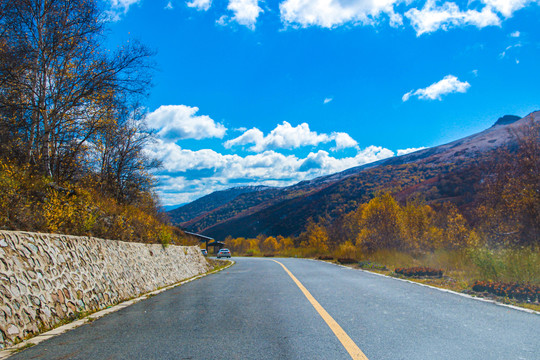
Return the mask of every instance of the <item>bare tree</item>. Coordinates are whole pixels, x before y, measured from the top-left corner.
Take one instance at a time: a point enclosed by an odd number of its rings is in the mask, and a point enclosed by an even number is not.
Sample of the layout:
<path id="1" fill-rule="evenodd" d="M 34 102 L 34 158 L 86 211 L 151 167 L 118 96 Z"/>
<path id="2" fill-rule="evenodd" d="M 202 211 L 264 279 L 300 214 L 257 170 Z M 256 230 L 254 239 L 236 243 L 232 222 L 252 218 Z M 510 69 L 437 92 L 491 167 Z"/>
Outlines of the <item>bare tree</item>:
<path id="1" fill-rule="evenodd" d="M 100 131 L 93 140 L 95 158 L 96 162 L 95 166 L 98 170 L 99 181 L 103 191 L 111 195 L 121 202 L 130 203 L 137 201 L 138 193 L 149 192 L 152 185 L 152 177 L 148 175 L 151 170 L 158 168 L 161 164 L 158 160 L 149 157 L 145 151 L 145 147 L 153 141 L 153 132 L 148 129 L 144 120 L 145 115 L 141 107 L 129 108 L 118 106 L 117 123 Z"/>
<path id="2" fill-rule="evenodd" d="M 68 180 L 77 173 L 80 160 L 88 149 L 88 140 L 98 132 L 114 124 L 118 104 L 146 93 L 150 83 L 148 60 L 152 53 L 140 44 L 130 43 L 111 55 L 103 46 L 104 16 L 96 0 L 0 0 L 0 118 L 0 140 L 9 142 L 9 146 L 0 150 L 24 163 L 35 165 L 42 173 L 55 179 Z"/>

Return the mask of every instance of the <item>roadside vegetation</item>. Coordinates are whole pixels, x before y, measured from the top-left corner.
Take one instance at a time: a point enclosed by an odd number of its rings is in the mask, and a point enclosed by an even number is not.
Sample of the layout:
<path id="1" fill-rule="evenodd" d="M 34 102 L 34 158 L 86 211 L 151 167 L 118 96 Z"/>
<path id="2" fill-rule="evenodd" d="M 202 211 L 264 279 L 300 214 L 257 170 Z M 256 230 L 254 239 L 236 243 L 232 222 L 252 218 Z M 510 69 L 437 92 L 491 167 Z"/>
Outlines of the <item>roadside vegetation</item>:
<path id="1" fill-rule="evenodd" d="M 515 149 L 501 149 L 487 166 L 485 177 L 479 189 L 479 200 L 465 208 L 459 208 L 451 202 L 440 201 L 428 203 L 419 197 L 400 202 L 390 193 L 375 193 L 371 199 L 334 221 L 321 218 L 315 221 L 311 218 L 304 232 L 297 237 L 268 236 L 260 235 L 255 238 L 228 238 L 225 243 L 234 253 L 255 256 L 292 256 L 317 258 L 355 264 L 365 269 L 396 275 L 396 269 L 403 273 L 409 273 L 412 267 L 424 267 L 442 271 L 444 275 L 433 279 L 417 277 L 418 281 L 426 282 L 460 291 L 468 289 L 481 282 L 485 288 L 490 288 L 489 284 L 499 282 L 509 288 L 518 288 L 522 285 L 529 289 L 539 289 L 540 281 L 540 128 L 538 124 L 532 124 L 519 134 L 519 147 Z M 517 301 L 524 298 L 516 295 Z"/>
<path id="2" fill-rule="evenodd" d="M 113 52 L 105 48 L 106 15 L 97 0 L 72 1 L 67 0 L 14 1 L 0 0 L 0 172 L 0 229 L 84 235 L 139 242 L 190 244 L 181 231 L 170 225 L 160 210 L 151 173 L 161 165 L 144 150 L 155 140 L 145 122 L 145 111 L 142 103 L 151 84 L 152 51 L 132 40 Z M 444 168 L 423 168 L 413 164 L 403 164 L 367 183 L 357 177 L 345 183 L 352 187 L 341 192 L 355 197 L 348 202 L 337 196 L 324 211 L 332 215 L 309 219 L 303 233 L 296 237 L 270 236 L 260 235 L 254 238 L 228 238 L 225 243 L 234 253 L 255 256 L 293 256 L 332 259 L 377 271 L 394 272 L 396 268 L 426 267 L 443 270 L 445 285 L 458 289 L 471 288 L 478 281 L 484 289 L 495 288 L 490 282 L 504 284 L 496 288 L 522 289 L 520 285 L 540 286 L 540 129 L 538 124 L 531 125 L 515 136 L 519 139 L 518 148 L 501 149 L 474 174 L 463 174 L 463 178 L 442 180 L 436 197 L 427 189 L 422 197 L 406 198 L 400 192 L 400 177 L 416 185 L 419 176 L 429 178 L 446 172 L 456 164 L 444 164 Z M 470 176 L 483 178 L 475 191 L 481 195 L 472 202 L 463 204 L 446 201 L 441 195 L 467 194 L 470 186 L 476 186 Z M 273 192 L 269 191 L 260 196 L 273 197 Z M 217 210 L 213 216 L 223 216 Z"/>
<path id="3" fill-rule="evenodd" d="M 157 197 L 152 190 L 154 180 L 150 172 L 160 166 L 159 162 L 149 157 L 144 149 L 153 141 L 153 135 L 144 122 L 145 112 L 141 104 L 150 86 L 152 51 L 132 40 L 113 52 L 105 48 L 106 16 L 98 0 L 71 1 L 66 0 L 14 1 L 0 0 L 0 138 L 0 229 L 21 230 L 94 236 L 130 241 L 159 242 L 163 244 L 185 242 L 181 231 L 168 225 L 159 210 Z"/>

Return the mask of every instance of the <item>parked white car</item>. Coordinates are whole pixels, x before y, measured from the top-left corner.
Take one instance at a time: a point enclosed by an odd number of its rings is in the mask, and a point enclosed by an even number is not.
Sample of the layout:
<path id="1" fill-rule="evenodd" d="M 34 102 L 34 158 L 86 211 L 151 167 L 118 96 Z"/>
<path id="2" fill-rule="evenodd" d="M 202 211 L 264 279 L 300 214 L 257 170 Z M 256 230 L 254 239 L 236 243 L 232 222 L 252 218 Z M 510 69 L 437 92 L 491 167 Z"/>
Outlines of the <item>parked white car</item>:
<path id="1" fill-rule="evenodd" d="M 217 254 L 217 258 L 225 257 L 230 258 L 231 258 L 231 253 L 229 249 L 223 248 L 225 249 L 220 249 Z"/>

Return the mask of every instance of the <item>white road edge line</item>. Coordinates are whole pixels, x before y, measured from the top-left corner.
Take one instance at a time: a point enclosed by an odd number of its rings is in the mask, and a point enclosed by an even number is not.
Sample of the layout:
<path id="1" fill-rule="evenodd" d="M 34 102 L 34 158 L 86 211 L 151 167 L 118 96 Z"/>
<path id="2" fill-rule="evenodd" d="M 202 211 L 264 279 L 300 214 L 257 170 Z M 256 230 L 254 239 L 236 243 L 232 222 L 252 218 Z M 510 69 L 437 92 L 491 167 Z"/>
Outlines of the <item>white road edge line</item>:
<path id="1" fill-rule="evenodd" d="M 193 277 L 151 292 L 146 293 L 134 299 L 127 300 L 110 307 L 91 314 L 83 318 L 58 327 L 21 342 L 13 346 L 0 351 L 0 360 L 2 360 L 16 354 L 20 348 L 31 345 L 36 345 L 44 341 L 86 324 L 90 321 L 94 321 L 104 316 L 122 309 L 148 298 L 148 296 L 156 295 L 160 293 L 182 285 L 201 278 L 224 270 L 232 266 L 236 263 L 234 260 L 228 260 L 231 262 L 228 265 L 222 268 Z"/>
<path id="2" fill-rule="evenodd" d="M 520 311 L 525 312 L 532 314 L 540 315 L 540 312 L 530 309 L 520 307 L 508 304 L 501 303 L 494 300 L 477 297 L 466 294 L 461 293 L 451 290 L 437 287 L 430 285 L 420 283 L 405 279 L 403 279 L 373 272 L 363 269 L 357 269 L 349 267 L 339 264 L 328 262 L 316 259 L 305 259 L 308 260 L 321 262 L 351 270 L 361 271 L 366 273 L 375 275 L 391 279 L 409 283 L 437 290 L 439 291 L 453 294 L 467 298 L 479 301 L 491 303 L 500 306 L 509 308 Z"/>

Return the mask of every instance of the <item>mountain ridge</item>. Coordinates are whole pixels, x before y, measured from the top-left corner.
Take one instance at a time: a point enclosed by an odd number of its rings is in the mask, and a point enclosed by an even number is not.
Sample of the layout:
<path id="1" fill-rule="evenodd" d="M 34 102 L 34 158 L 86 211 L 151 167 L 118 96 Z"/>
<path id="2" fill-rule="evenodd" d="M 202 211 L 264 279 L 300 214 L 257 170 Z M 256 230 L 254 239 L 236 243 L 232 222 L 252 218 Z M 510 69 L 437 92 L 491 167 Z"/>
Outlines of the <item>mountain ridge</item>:
<path id="1" fill-rule="evenodd" d="M 177 224 L 195 219 L 206 212 L 214 210 L 218 207 L 232 200 L 241 194 L 272 188 L 267 186 L 240 186 L 218 191 L 211 193 L 189 203 L 169 211 L 166 212 L 176 225 Z"/>
<path id="2" fill-rule="evenodd" d="M 479 177 L 478 163 L 491 152 L 498 148 L 515 142 L 515 132 L 527 122 L 540 120 L 540 111 L 536 111 L 518 120 L 518 116 L 507 115 L 498 119 L 492 127 L 478 133 L 441 145 L 355 167 L 336 173 L 301 182 L 282 188 L 266 188 L 254 191 L 241 192 L 227 201 L 207 205 L 207 211 L 200 212 L 181 223 L 173 220 L 175 224 L 206 235 L 221 238 L 230 235 L 235 236 L 255 236 L 261 233 L 268 235 L 297 235 L 302 229 L 309 217 L 317 218 L 324 217 L 332 219 L 368 200 L 370 195 L 377 191 L 391 191 L 404 199 L 417 193 L 426 193 L 429 201 L 446 196 L 465 203 L 475 196 L 467 189 L 455 190 L 448 184 L 453 184 L 459 189 L 459 179 L 472 186 Z"/>

